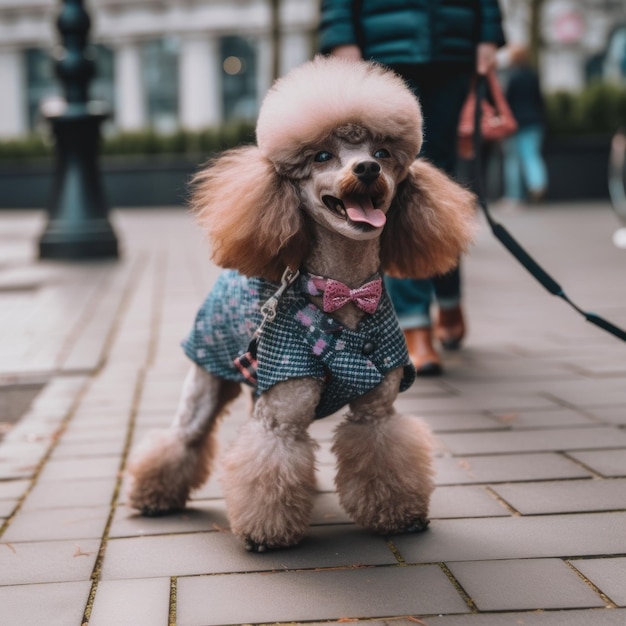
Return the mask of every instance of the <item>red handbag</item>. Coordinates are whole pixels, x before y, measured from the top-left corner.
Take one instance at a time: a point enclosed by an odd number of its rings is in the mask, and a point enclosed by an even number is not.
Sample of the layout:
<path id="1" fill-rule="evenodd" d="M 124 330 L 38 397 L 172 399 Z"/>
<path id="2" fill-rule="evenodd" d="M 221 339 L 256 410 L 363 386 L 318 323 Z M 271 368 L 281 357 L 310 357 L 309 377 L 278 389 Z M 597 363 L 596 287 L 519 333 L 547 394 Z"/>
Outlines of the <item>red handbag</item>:
<path id="1" fill-rule="evenodd" d="M 495 71 L 491 71 L 485 76 L 488 93 L 487 97 L 481 100 L 481 137 L 487 141 L 495 141 L 504 139 L 512 135 L 517 131 L 518 125 L 508 104 L 496 75 Z M 458 129 L 458 153 L 463 158 L 468 159 L 474 156 L 473 140 L 476 102 L 476 77 L 473 78 L 469 92 L 460 114 Z"/>

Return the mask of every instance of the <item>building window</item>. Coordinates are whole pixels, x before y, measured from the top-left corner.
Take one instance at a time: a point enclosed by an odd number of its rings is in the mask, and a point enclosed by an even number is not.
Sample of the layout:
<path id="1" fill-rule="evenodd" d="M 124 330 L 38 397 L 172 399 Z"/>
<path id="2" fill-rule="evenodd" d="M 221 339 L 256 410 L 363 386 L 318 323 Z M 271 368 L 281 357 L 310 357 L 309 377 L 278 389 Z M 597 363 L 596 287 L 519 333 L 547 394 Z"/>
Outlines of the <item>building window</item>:
<path id="1" fill-rule="evenodd" d="M 42 123 L 42 109 L 47 108 L 52 111 L 60 111 L 59 107 L 63 102 L 63 87 L 55 73 L 54 60 L 46 49 L 38 48 L 33 48 L 25 50 L 27 105 L 27 114 L 28 126 L 32 131 Z M 89 86 L 89 99 L 104 101 L 111 111 L 113 100 L 113 53 L 111 49 L 101 45 L 92 45 L 85 52 L 95 61 L 95 75 Z"/>
<path id="2" fill-rule="evenodd" d="M 178 127 L 178 61 L 179 51 L 178 38 L 168 37 L 146 42 L 142 45 L 142 75 L 148 121 L 151 127 L 157 131 L 165 133 L 172 132 Z"/>
<path id="3" fill-rule="evenodd" d="M 27 96 L 26 96 L 28 128 L 32 130 L 39 126 L 42 120 L 41 113 L 41 106 L 48 100 L 59 100 L 62 91 L 54 72 L 54 62 L 47 50 L 38 48 L 25 49 L 26 80 Z"/>
<path id="4" fill-rule="evenodd" d="M 89 95 L 89 99 L 104 102 L 109 112 L 114 116 L 114 53 L 112 48 L 99 44 L 94 44 L 89 47 L 90 54 L 92 54 L 95 64 L 95 74 L 90 84 Z"/>
<path id="5" fill-rule="evenodd" d="M 234 36 L 221 38 L 220 44 L 223 78 L 223 108 L 225 120 L 252 120 L 256 118 L 258 111 L 256 82 L 257 72 L 257 56 L 253 45 L 246 39 Z"/>

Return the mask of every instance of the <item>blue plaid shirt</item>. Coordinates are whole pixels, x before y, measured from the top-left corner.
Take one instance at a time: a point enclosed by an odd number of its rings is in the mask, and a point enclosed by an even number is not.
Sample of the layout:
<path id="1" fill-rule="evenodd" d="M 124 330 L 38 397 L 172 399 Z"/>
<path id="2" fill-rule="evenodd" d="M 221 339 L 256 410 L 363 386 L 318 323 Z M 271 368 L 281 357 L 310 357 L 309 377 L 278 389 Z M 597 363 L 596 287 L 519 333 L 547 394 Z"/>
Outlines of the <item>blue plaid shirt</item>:
<path id="1" fill-rule="evenodd" d="M 415 371 L 409 359 L 406 344 L 390 300 L 384 290 L 376 313 L 363 317 L 356 331 L 345 328 L 309 301 L 300 283 L 296 282 L 282 296 L 275 319 L 264 326 L 258 345 L 256 395 L 260 394 L 279 382 L 295 378 L 310 377 L 324 381 L 322 396 L 316 411 L 316 419 L 329 415 L 376 387 L 390 370 L 400 367 L 405 368 L 399 391 L 405 391 L 415 380 Z M 228 380 L 250 383 L 235 365 L 234 360 L 246 352 L 255 331 L 261 323 L 260 307 L 277 290 L 277 285 L 258 278 L 248 278 L 232 270 L 226 270 L 221 274 L 197 315 L 193 329 L 182 345 L 188 357 L 206 370 Z"/>

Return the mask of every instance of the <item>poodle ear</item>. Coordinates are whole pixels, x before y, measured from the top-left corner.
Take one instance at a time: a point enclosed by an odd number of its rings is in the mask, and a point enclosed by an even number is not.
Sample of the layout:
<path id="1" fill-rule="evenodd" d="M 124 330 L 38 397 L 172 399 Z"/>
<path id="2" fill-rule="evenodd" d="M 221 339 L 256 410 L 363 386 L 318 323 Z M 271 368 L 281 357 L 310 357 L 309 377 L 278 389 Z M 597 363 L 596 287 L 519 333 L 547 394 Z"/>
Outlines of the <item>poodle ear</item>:
<path id="1" fill-rule="evenodd" d="M 457 265 L 461 253 L 465 251 L 473 236 L 475 199 L 473 195 L 431 164 L 421 158 L 412 163 L 406 179 L 401 183 L 388 213 L 387 222 L 381 241 L 381 261 L 383 270 L 391 276 L 401 277 L 424 278 L 446 273 Z"/>
<path id="2" fill-rule="evenodd" d="M 212 259 L 220 266 L 237 270 L 248 276 L 259 276 L 275 282 L 279 281 L 286 266 L 297 269 L 307 251 L 307 238 L 304 229 L 304 221 L 296 189 L 286 178 L 279 176 L 273 164 L 261 154 L 257 146 L 243 146 L 222 153 L 192 179 L 191 207 L 208 236 L 212 246 Z"/>

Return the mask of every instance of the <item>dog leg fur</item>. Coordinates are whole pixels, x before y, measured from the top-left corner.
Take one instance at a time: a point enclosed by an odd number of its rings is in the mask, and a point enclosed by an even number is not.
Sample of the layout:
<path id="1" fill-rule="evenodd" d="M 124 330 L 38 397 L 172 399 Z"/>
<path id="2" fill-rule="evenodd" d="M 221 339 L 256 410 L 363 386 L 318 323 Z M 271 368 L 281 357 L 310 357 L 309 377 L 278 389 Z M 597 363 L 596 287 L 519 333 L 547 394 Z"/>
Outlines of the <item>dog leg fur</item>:
<path id="1" fill-rule="evenodd" d="M 232 532 L 243 539 L 247 550 L 257 552 L 294 545 L 301 540 L 309 526 L 315 488 L 315 443 L 306 432 L 320 398 L 322 386 L 320 382 L 309 379 L 295 379 L 279 383 L 261 395 L 256 403 L 253 415 L 244 425 L 224 461 L 223 487 Z"/>
<path id="2" fill-rule="evenodd" d="M 216 450 L 215 429 L 218 419 L 226 407 L 240 392 L 239 384 L 217 378 L 197 365 L 193 365 L 186 378 L 176 416 L 170 428 L 153 432 L 132 452 L 128 467 L 131 479 L 128 503 L 145 515 L 151 516 L 164 514 L 184 508 L 191 490 L 200 487 L 209 477 Z"/>
<path id="3" fill-rule="evenodd" d="M 393 370 L 381 385 L 351 404 L 351 412 L 343 423 L 336 429 L 333 450 L 337 458 L 337 472 L 335 482 L 342 507 L 358 524 L 382 534 L 420 531 L 427 528 L 429 500 L 434 487 L 431 455 L 432 436 L 427 426 L 415 418 L 397 414 L 393 408 L 402 370 Z"/>

